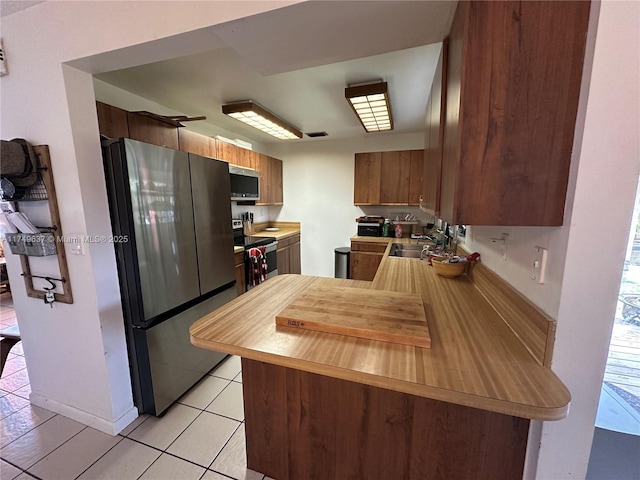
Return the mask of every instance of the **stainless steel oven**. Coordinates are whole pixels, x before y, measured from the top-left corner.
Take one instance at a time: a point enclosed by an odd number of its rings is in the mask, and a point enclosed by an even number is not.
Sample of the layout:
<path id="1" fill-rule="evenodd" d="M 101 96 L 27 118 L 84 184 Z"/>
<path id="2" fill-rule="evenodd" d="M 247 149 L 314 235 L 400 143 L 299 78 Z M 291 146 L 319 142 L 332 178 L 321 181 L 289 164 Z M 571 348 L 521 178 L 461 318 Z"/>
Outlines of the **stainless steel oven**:
<path id="1" fill-rule="evenodd" d="M 252 248 L 264 247 L 265 250 L 264 255 L 266 259 L 267 267 L 267 279 L 271 278 L 278 275 L 277 264 L 277 241 L 275 237 L 267 237 L 247 236 L 243 234 L 242 221 L 233 219 L 234 245 L 244 247 L 245 269 L 246 286 L 248 290 L 255 286 L 251 280 L 252 278 L 249 269 L 253 267 L 249 257 Z"/>

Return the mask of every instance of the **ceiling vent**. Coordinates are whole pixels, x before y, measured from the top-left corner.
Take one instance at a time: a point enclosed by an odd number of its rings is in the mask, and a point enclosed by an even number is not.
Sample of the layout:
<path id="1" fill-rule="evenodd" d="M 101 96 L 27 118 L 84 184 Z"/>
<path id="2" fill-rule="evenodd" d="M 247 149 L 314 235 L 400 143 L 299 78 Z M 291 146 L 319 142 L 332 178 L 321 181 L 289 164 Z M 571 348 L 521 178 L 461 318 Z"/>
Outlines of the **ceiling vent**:
<path id="1" fill-rule="evenodd" d="M 306 133 L 307 136 L 312 138 L 319 137 L 324 137 L 328 136 L 328 133 L 324 131 L 319 131 L 321 132 L 314 132 Z"/>

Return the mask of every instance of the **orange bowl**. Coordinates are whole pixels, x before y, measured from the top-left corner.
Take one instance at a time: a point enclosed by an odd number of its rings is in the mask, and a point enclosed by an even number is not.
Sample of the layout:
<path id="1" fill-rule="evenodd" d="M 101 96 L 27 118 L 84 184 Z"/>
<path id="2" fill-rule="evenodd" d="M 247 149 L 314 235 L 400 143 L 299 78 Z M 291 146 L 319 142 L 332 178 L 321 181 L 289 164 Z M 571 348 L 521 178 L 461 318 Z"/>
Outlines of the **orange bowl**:
<path id="1" fill-rule="evenodd" d="M 465 273 L 468 262 L 447 263 L 443 263 L 442 259 L 432 258 L 432 264 L 437 274 L 446 277 L 455 277 Z"/>

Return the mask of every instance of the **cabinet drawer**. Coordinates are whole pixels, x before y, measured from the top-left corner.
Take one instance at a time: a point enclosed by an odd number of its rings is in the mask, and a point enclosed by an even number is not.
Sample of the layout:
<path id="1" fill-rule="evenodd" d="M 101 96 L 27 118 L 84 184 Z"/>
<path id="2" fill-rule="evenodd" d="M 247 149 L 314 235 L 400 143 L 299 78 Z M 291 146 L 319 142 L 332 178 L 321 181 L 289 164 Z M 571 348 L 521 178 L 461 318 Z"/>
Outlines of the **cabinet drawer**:
<path id="1" fill-rule="evenodd" d="M 234 254 L 235 264 L 237 266 L 243 264 L 244 264 L 244 252 L 242 251 Z"/>
<path id="2" fill-rule="evenodd" d="M 351 250 L 354 251 L 367 252 L 380 253 L 384 253 L 387 247 L 387 243 L 377 243 L 355 242 L 351 242 Z"/>
<path id="3" fill-rule="evenodd" d="M 283 238 L 278 240 L 278 250 L 287 247 L 296 243 L 300 242 L 300 235 L 298 234 L 299 235 L 294 235 L 289 237 Z"/>

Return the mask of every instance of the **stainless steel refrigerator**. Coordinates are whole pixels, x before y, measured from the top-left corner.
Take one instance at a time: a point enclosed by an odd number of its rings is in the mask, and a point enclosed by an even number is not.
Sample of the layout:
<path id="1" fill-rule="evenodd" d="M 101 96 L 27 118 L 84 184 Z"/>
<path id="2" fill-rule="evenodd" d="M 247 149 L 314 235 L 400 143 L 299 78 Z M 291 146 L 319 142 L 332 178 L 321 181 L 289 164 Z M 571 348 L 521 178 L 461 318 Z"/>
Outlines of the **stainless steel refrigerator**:
<path id="1" fill-rule="evenodd" d="M 188 328 L 194 321 L 236 297 L 229 177 L 228 165 L 224 162 L 127 139 L 103 140 L 103 155 L 129 354 L 134 400 L 141 413 L 159 415 L 224 358 L 224 354 L 197 348 L 190 344 Z"/>

